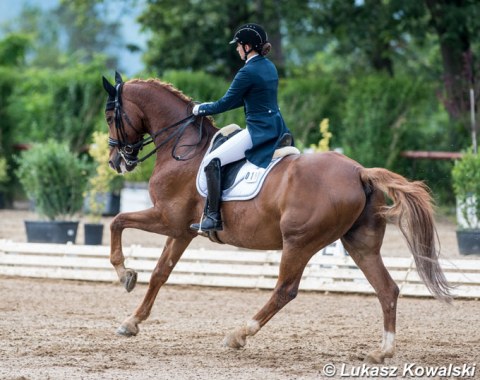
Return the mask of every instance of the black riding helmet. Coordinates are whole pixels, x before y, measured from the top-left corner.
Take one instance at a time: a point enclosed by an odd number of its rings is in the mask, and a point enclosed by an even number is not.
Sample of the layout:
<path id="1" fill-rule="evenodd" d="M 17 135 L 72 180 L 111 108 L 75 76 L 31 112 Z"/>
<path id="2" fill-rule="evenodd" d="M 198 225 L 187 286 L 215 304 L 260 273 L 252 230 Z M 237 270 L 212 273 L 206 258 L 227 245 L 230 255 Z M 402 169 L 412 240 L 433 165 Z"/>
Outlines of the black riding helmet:
<path id="1" fill-rule="evenodd" d="M 254 50 L 261 54 L 264 44 L 268 42 L 268 36 L 263 27 L 257 24 L 253 23 L 249 23 L 239 27 L 235 33 L 233 38 L 230 42 L 230 44 L 234 44 L 239 43 L 242 45 L 245 55 L 245 60 L 247 59 L 247 55 L 253 50 Z M 246 43 L 247 44 L 253 47 L 248 52 L 245 48 Z"/>

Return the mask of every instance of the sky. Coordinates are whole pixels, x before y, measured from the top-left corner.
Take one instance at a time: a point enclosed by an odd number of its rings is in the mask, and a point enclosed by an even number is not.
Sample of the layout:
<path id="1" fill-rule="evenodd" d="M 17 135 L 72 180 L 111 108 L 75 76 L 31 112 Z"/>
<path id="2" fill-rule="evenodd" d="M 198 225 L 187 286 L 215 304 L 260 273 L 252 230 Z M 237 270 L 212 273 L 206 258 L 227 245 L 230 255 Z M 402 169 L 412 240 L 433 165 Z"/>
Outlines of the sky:
<path id="1" fill-rule="evenodd" d="M 112 11 L 110 17 L 120 18 L 122 26 L 122 33 L 125 44 L 134 44 L 143 47 L 146 45 L 146 36 L 140 32 L 140 26 L 135 20 L 142 7 L 139 6 L 137 10 L 127 15 L 114 6 L 116 2 L 112 1 Z M 34 5 L 46 10 L 51 9 L 59 4 L 59 0 L 0 0 L 0 26 L 18 16 L 25 5 Z M 122 63 L 122 72 L 128 76 L 132 76 L 143 69 L 143 65 L 141 61 L 141 52 L 132 53 L 126 49 L 120 52 L 121 56 L 119 61 Z M 143 1 L 137 2 L 141 4 Z"/>

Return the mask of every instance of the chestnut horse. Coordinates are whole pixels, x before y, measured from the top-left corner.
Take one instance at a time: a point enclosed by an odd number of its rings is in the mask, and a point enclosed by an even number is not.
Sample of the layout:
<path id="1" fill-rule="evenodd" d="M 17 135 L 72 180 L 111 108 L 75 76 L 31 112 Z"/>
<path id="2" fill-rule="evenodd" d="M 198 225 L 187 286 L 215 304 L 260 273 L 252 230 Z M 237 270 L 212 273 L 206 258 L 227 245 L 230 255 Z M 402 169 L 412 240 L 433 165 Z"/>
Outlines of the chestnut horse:
<path id="1" fill-rule="evenodd" d="M 380 253 L 387 220 L 395 220 L 405 237 L 422 280 L 436 299 L 451 301 L 450 289 L 438 261 L 437 240 L 431 196 L 422 182 L 411 182 L 399 175 L 382 168 L 365 168 L 346 156 L 332 152 L 313 154 L 298 154 L 287 156 L 272 169 L 258 195 L 253 200 L 223 202 L 221 209 L 224 226 L 217 236 L 221 242 L 239 247 L 260 250 L 282 250 L 278 279 L 270 299 L 249 321 L 234 330 L 224 338 L 227 347 L 238 348 L 245 346 L 247 336 L 253 336 L 281 309 L 296 297 L 304 268 L 314 254 L 338 238 L 374 289 L 382 307 L 384 322 L 383 344 L 367 356 L 369 361 L 379 363 L 393 356 L 395 351 L 396 308 L 399 289 L 384 266 Z M 108 94 L 106 118 L 109 128 L 110 166 L 119 172 L 131 171 L 142 159 L 138 158 L 139 149 L 153 142 L 149 155 L 156 154 L 156 163 L 148 186 L 153 206 L 147 210 L 118 214 L 111 223 L 111 247 L 110 260 L 127 291 L 131 291 L 136 285 L 136 271 L 125 268 L 122 247 L 122 231 L 127 227 L 166 235 L 168 239 L 151 277 L 146 295 L 140 305 L 118 328 L 117 333 L 126 336 L 136 335 L 139 331 L 138 325 L 148 318 L 157 295 L 191 241 L 198 235 L 188 227 L 201 219 L 205 201 L 196 190 L 196 174 L 211 139 L 217 129 L 209 118 L 191 115 L 192 101 L 170 85 L 157 80 L 130 80 L 124 83 L 117 72 L 115 86 L 103 78 L 104 87 Z M 384 193 L 393 201 L 387 208 Z"/>

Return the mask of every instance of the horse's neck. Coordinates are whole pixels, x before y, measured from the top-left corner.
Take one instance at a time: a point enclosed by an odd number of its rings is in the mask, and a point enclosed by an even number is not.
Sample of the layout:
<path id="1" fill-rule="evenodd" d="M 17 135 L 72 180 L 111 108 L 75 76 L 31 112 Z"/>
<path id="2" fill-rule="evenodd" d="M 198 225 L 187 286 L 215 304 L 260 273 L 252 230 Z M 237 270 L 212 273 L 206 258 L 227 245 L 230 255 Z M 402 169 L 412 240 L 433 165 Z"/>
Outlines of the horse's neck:
<path id="1" fill-rule="evenodd" d="M 211 139 L 218 130 L 209 118 L 205 117 L 201 119 L 197 119 L 195 123 L 191 123 L 186 127 L 178 143 L 176 135 L 161 148 L 157 152 L 157 161 L 165 162 L 173 160 L 172 153 L 178 153 L 180 155 L 186 154 L 187 161 L 191 161 L 194 165 L 198 166 L 203 158 L 209 145 Z M 187 117 L 187 103 L 175 106 L 175 108 L 161 109 L 161 107 L 154 113 L 153 117 L 149 117 L 150 130 L 149 133 L 155 140 L 155 146 L 161 144 L 174 134 L 184 127 L 182 123 L 169 129 L 172 126 Z"/>
<path id="2" fill-rule="evenodd" d="M 156 146 L 162 145 L 157 151 L 157 162 L 164 164 L 173 165 L 176 161 L 172 158 L 172 153 L 176 146 L 183 146 L 186 148 L 178 148 L 184 151 L 189 149 L 189 145 L 193 145 L 197 144 L 193 157 L 187 160 L 198 167 L 208 147 L 210 139 L 218 129 L 217 129 L 208 118 L 204 118 L 186 127 L 180 140 L 177 144 L 175 133 L 184 125 L 181 123 L 175 127 L 174 125 L 184 119 L 191 115 L 191 106 L 189 107 L 190 100 L 171 86 L 158 82 L 148 82 L 132 83 L 129 90 L 134 101 L 142 111 L 147 125 L 148 133 L 153 137 Z M 199 129 L 200 125 L 202 129 L 201 140 L 202 141 L 198 142 L 200 136 Z"/>

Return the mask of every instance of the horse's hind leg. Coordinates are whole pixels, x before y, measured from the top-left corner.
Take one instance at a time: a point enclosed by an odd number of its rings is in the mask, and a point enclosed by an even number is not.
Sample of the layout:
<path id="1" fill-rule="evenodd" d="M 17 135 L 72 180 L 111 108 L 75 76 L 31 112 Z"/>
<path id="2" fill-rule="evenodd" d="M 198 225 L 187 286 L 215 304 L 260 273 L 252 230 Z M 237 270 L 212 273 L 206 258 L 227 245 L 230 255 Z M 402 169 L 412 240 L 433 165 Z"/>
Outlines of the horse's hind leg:
<path id="1" fill-rule="evenodd" d="M 289 302 L 296 297 L 303 272 L 306 265 L 315 252 L 315 250 L 308 250 L 308 248 L 297 250 L 288 249 L 284 246 L 280 266 L 279 277 L 271 298 L 255 316 L 248 322 L 244 325 L 236 329 L 227 335 L 224 340 L 224 345 L 237 349 L 245 346 L 247 336 L 253 336 L 277 313 Z"/>
<path id="2" fill-rule="evenodd" d="M 359 220 L 353 228 L 342 238 L 342 242 L 352 258 L 364 274 L 367 279 L 374 289 L 380 302 L 382 308 L 384 320 L 384 332 L 382 345 L 380 349 L 374 351 L 367 355 L 367 361 L 374 363 L 383 363 L 384 359 L 393 357 L 395 350 L 396 310 L 397 300 L 399 293 L 398 287 L 393 280 L 384 265 L 380 253 L 380 248 L 382 243 L 385 230 L 385 223 L 382 219 L 372 216 L 373 213 L 369 214 L 370 207 L 367 206 Z"/>

